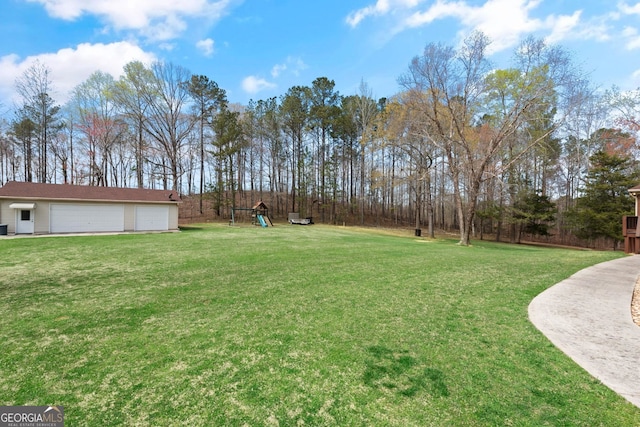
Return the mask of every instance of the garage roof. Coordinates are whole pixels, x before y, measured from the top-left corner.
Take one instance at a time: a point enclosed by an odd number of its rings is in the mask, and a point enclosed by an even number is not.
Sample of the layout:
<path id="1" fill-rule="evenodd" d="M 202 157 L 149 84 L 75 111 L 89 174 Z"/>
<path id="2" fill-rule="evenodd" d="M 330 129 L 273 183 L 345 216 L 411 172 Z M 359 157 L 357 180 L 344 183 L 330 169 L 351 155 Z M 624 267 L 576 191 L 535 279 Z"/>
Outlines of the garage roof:
<path id="1" fill-rule="evenodd" d="M 52 184 L 25 182 L 10 181 L 0 188 L 0 199 L 46 199 L 69 200 L 100 201 L 119 201 L 142 202 L 165 203 L 177 203 L 181 202 L 179 194 L 171 190 L 157 190 L 130 188 L 104 187 L 94 186 L 86 186 L 62 184 Z"/>

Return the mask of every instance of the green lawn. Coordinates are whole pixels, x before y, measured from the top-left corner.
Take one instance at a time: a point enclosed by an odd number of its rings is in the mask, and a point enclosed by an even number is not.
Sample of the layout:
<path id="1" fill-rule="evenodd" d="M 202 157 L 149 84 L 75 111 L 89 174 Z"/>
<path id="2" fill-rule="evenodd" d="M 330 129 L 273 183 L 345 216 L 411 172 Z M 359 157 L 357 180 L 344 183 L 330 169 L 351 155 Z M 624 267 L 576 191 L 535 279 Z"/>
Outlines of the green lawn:
<path id="1" fill-rule="evenodd" d="M 459 247 L 454 240 L 429 240 L 370 231 L 319 226 L 235 227 L 208 225 L 170 234 L 0 239 L 0 405 L 64 405 L 67 426 L 147 425 L 152 426 L 270 425 L 409 426 L 640 426 L 640 411 L 599 383 L 549 343 L 527 320 L 527 304 L 541 291 L 584 267 L 619 257 L 621 253 L 569 250 L 475 242 L 472 247 Z"/>

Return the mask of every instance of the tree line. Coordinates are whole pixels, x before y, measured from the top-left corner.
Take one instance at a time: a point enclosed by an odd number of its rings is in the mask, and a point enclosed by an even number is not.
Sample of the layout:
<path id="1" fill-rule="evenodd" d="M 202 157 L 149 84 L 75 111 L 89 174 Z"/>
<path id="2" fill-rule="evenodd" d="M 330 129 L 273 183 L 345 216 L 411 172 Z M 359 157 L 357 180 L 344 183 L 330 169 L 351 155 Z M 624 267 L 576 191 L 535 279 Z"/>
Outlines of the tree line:
<path id="1" fill-rule="evenodd" d="M 228 217 L 230 207 L 245 206 L 258 200 L 267 200 L 276 216 L 295 211 L 321 222 L 336 224 L 392 224 L 415 227 L 433 236 L 436 229 L 459 232 L 460 244 L 469 245 L 471 237 L 490 235 L 498 240 L 520 241 L 522 237 L 546 236 L 562 243 L 591 242 L 600 237 L 614 243 L 620 241 L 621 214 L 633 214 L 633 202 L 625 190 L 640 183 L 636 137 L 640 99 L 638 92 L 623 92 L 617 89 L 597 90 L 563 48 L 528 37 L 515 50 L 510 68 L 494 68 L 487 58 L 490 42 L 483 33 L 474 33 L 458 46 L 430 42 L 398 78 L 399 93 L 377 100 L 364 80 L 354 95 L 339 94 L 332 79 L 320 76 L 307 86 L 292 86 L 282 96 L 250 101 L 247 105 L 229 103 L 224 89 L 206 75 L 195 75 L 177 64 L 129 62 L 118 79 L 99 71 L 73 89 L 67 102 L 59 106 L 51 96 L 54 84 L 46 64 L 36 62 L 14 82 L 21 101 L 0 129 L 0 182 L 11 180 L 147 188 L 169 188 L 196 198 L 200 215 L 209 204 L 216 218 Z"/>

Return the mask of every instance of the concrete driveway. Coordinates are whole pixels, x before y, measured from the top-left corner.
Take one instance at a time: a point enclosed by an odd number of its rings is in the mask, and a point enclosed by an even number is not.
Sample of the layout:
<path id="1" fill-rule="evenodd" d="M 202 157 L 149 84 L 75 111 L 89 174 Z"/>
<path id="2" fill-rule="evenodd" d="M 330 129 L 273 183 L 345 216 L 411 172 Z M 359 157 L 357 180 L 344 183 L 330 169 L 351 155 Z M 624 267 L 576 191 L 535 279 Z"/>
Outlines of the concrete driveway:
<path id="1" fill-rule="evenodd" d="M 597 379 L 635 405 L 640 407 L 640 327 L 633 322 L 630 309 L 632 294 L 640 273 L 640 256 L 629 256 L 599 264 L 581 271 L 541 293 L 529 305 L 529 319 L 551 342 Z"/>

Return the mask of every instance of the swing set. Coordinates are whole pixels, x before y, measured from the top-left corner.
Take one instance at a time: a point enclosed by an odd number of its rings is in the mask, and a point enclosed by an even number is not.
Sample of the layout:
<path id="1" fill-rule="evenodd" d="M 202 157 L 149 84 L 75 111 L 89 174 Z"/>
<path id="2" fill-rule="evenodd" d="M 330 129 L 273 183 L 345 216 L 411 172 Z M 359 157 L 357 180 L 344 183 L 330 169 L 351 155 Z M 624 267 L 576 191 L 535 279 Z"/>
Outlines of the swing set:
<path id="1" fill-rule="evenodd" d="M 269 225 L 273 226 L 272 220 L 270 218 L 268 214 L 268 209 L 264 202 L 260 201 L 254 207 L 250 208 L 245 208 L 231 207 L 231 219 L 229 225 L 236 225 L 238 221 L 242 215 L 236 215 L 236 213 L 249 212 L 251 213 L 251 225 L 259 225 L 262 227 L 266 227 Z"/>

